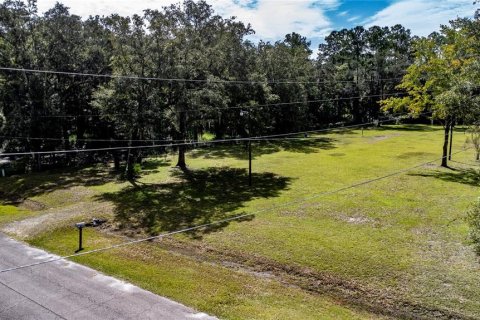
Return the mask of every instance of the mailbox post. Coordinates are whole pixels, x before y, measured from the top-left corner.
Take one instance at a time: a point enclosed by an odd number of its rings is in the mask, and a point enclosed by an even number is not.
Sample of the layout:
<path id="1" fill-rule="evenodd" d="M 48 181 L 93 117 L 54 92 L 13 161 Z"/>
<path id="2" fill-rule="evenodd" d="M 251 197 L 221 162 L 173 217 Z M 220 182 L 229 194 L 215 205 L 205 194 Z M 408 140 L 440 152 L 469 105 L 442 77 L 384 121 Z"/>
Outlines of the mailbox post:
<path id="1" fill-rule="evenodd" d="M 101 219 L 93 218 L 91 222 L 86 223 L 84 222 L 76 223 L 75 226 L 79 231 L 79 244 L 78 249 L 74 252 L 77 253 L 83 250 L 83 228 L 88 227 L 98 227 L 107 222 L 107 220 Z"/>
<path id="2" fill-rule="evenodd" d="M 83 229 L 86 225 L 86 223 L 84 222 L 79 222 L 81 223 L 76 223 L 75 225 L 79 231 L 79 246 L 77 251 L 75 252 L 79 252 L 83 250 L 82 244 L 83 238 Z"/>

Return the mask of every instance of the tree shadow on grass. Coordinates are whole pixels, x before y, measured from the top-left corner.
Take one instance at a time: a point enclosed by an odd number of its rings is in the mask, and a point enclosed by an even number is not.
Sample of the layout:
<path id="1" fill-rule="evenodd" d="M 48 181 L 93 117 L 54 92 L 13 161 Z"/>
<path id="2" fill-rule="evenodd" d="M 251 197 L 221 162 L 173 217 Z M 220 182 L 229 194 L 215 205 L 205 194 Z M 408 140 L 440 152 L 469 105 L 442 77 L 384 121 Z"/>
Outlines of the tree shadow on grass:
<path id="1" fill-rule="evenodd" d="M 439 179 L 444 181 L 451 182 L 459 183 L 468 185 L 478 187 L 480 186 L 480 172 L 476 170 L 472 169 L 454 169 L 454 171 L 446 172 L 448 171 L 434 171 L 426 173 L 413 173 L 408 175 L 412 176 L 431 177 Z"/>
<path id="2" fill-rule="evenodd" d="M 16 175 L 0 180 L 0 201 L 13 204 L 20 203 L 25 199 L 62 189 L 65 189 L 76 186 L 93 186 L 102 185 L 113 181 L 118 180 L 118 175 L 112 173 L 108 166 L 98 165 L 93 167 L 78 169 L 60 169 L 28 174 Z"/>
<path id="3" fill-rule="evenodd" d="M 58 169 L 41 172 L 11 176 L 6 178 L 0 179 L 0 202 L 7 204 L 18 204 L 29 198 L 77 186 L 82 186 L 86 187 L 103 185 L 110 182 L 114 182 L 123 183 L 124 181 L 120 179 L 121 173 L 125 170 L 120 170 L 120 172 L 114 172 L 110 166 L 106 165 L 96 165 L 91 167 L 79 168 Z M 152 174 L 158 172 L 159 167 L 171 166 L 170 162 L 162 159 L 148 159 L 142 165 L 142 175 Z"/>
<path id="4" fill-rule="evenodd" d="M 300 140 L 295 139 L 261 140 L 252 140 L 252 158 L 255 159 L 259 156 L 276 153 L 282 151 L 307 154 L 319 152 L 321 150 L 328 150 L 336 148 L 335 145 L 335 139 L 327 137 L 312 138 L 314 137 Z M 223 158 L 228 157 L 243 160 L 248 159 L 248 153 L 247 142 L 243 143 L 224 145 L 220 146 L 216 145 L 192 151 L 189 157 L 196 158 L 202 157 L 207 158 Z"/>
<path id="5" fill-rule="evenodd" d="M 97 197 L 100 200 L 107 200 L 115 203 L 115 224 L 121 230 L 129 232 L 144 232 L 150 235 L 156 235 L 162 232 L 173 231 L 214 222 L 238 215 L 231 213 L 242 207 L 247 202 L 256 198 L 270 198 L 279 196 L 281 191 L 287 189 L 291 179 L 270 173 L 253 173 L 253 187 L 248 186 L 248 174 L 245 169 L 223 168 L 210 168 L 203 170 L 187 171 L 183 172 L 179 170 L 173 173 L 176 181 L 156 184 L 147 184 L 137 183 L 118 192 L 112 193 L 107 193 Z M 206 229 L 198 229 L 189 233 L 193 237 L 199 238 L 204 234 L 225 228 L 229 223 L 216 224 Z M 248 217 L 243 220 L 253 219 Z"/>
<path id="6" fill-rule="evenodd" d="M 385 124 L 384 125 L 374 128 L 379 131 L 385 130 L 394 131 L 411 131 L 428 132 L 443 131 L 443 129 L 441 126 L 437 126 L 433 127 L 428 125 L 408 124 L 395 125 Z"/>
<path id="7" fill-rule="evenodd" d="M 172 165 L 170 160 L 166 159 L 156 158 L 151 158 L 149 159 L 145 159 L 141 165 L 141 175 L 144 176 L 150 174 L 154 174 L 159 172 L 159 168 L 164 167 L 169 167 Z"/>

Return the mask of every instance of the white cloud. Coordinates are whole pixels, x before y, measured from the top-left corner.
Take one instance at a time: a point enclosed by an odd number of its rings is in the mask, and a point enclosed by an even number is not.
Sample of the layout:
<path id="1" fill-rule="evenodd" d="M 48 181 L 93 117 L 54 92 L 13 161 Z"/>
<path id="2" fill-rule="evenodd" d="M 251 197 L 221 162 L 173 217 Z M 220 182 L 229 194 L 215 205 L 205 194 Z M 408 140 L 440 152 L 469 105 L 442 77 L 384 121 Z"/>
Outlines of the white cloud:
<path id="1" fill-rule="evenodd" d="M 338 4 L 336 0 L 326 1 L 315 1 L 299 0 L 295 1 L 275 0 L 259 0 L 255 8 L 240 7 L 232 2 L 221 0 L 210 1 L 217 9 L 220 14 L 228 16 L 232 15 L 237 16 L 239 20 L 250 23 L 256 32 L 256 37 L 263 39 L 274 40 L 283 38 L 287 33 L 296 32 L 304 36 L 310 37 L 314 37 L 324 33 L 323 30 L 331 27 L 331 23 L 325 14 L 325 11 L 333 8 Z"/>
<path id="2" fill-rule="evenodd" d="M 439 30 L 440 24 L 446 24 L 451 20 L 460 17 L 473 16 L 475 8 L 472 4 L 473 0 L 398 0 L 376 14 L 364 22 L 367 27 L 375 25 L 384 26 L 391 26 L 397 24 L 401 24 L 407 28 L 411 29 L 413 34 L 421 36 L 426 36 L 433 32 Z"/>
<path id="3" fill-rule="evenodd" d="M 341 0 L 213 0 L 209 1 L 218 14 L 227 17 L 235 16 L 241 21 L 251 24 L 256 33 L 254 40 L 262 39 L 273 41 L 281 39 L 288 33 L 296 32 L 309 38 L 321 37 L 326 34 L 325 30 L 331 30 L 332 24 L 324 12 L 337 8 Z M 93 15 L 108 15 L 115 13 L 122 15 L 142 14 L 144 9 L 159 9 L 170 4 L 180 2 L 180 0 L 80 0 L 59 0 L 71 9 L 71 13 L 86 17 Z M 38 0 L 39 11 L 44 12 L 53 6 L 57 0 Z"/>
<path id="4" fill-rule="evenodd" d="M 142 14 L 144 9 L 160 9 L 173 3 L 177 3 L 179 1 L 165 0 L 134 0 L 136 1 L 128 0 L 38 0 L 37 4 L 40 13 L 42 13 L 53 7 L 57 1 L 70 8 L 70 12 L 83 17 L 87 17 L 90 15 L 109 15 L 115 13 L 117 13 L 121 15 L 130 16 L 134 14 Z"/>
<path id="5" fill-rule="evenodd" d="M 354 16 L 347 19 L 348 22 L 353 22 L 358 20 L 361 19 L 361 16 Z"/>

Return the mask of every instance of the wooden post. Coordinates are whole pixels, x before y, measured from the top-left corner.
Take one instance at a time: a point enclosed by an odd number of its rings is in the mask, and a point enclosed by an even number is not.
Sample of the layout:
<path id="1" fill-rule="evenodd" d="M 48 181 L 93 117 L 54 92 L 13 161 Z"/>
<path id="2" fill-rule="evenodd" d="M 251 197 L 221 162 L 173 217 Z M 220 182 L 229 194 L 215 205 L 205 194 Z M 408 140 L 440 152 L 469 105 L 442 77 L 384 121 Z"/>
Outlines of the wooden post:
<path id="1" fill-rule="evenodd" d="M 251 188 L 252 184 L 252 142 L 250 138 L 248 141 L 249 165 L 249 185 Z M 252 128 L 251 123 L 251 110 L 249 110 L 248 113 L 248 133 L 249 139 L 252 135 L 252 131 L 251 133 Z"/>
<path id="2" fill-rule="evenodd" d="M 252 145 L 251 141 L 250 139 L 248 144 L 249 160 L 249 186 L 252 186 Z"/>
<path id="3" fill-rule="evenodd" d="M 83 228 L 79 228 L 79 246 L 78 251 L 79 251 L 83 250 L 82 246 L 83 238 Z"/>

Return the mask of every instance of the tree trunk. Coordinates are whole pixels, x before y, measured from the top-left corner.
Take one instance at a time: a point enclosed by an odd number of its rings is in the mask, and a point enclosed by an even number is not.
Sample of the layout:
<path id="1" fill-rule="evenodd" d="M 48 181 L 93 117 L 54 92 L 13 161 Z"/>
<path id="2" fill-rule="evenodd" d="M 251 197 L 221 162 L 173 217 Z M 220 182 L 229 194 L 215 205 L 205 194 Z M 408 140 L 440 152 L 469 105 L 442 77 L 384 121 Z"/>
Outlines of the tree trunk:
<path id="1" fill-rule="evenodd" d="M 127 160 L 126 175 L 128 180 L 132 180 L 135 178 L 134 169 L 134 165 L 135 161 L 134 160 L 134 156 L 133 156 L 130 151 Z"/>
<path id="2" fill-rule="evenodd" d="M 128 180 L 133 180 L 135 177 L 134 166 L 137 162 L 138 153 L 138 149 L 129 149 L 128 153 L 126 169 L 126 175 Z M 132 133 L 131 134 L 130 138 L 129 147 L 134 147 L 136 144 L 137 139 L 138 141 L 138 134 L 139 130 L 138 126 L 135 126 Z"/>
<path id="3" fill-rule="evenodd" d="M 178 140 L 180 140 L 185 141 L 186 137 L 186 113 L 183 111 L 181 111 L 179 117 L 179 131 Z M 185 158 L 186 146 L 182 145 L 178 147 L 178 160 L 176 166 L 177 167 L 185 171 L 187 167 Z"/>
<path id="4" fill-rule="evenodd" d="M 444 140 L 443 149 L 441 166 L 444 167 L 448 168 L 448 155 L 449 137 L 450 133 L 451 121 L 450 120 L 446 120 L 444 130 Z"/>
<path id="5" fill-rule="evenodd" d="M 41 170 L 41 156 L 39 154 L 35 154 L 33 157 L 32 170 L 34 172 L 40 172 Z"/>
<path id="6" fill-rule="evenodd" d="M 178 153 L 178 160 L 176 166 L 177 167 L 183 170 L 187 169 L 186 168 L 185 151 L 185 146 L 179 146 Z"/>
<path id="7" fill-rule="evenodd" d="M 114 164 L 114 168 L 115 172 L 119 172 L 120 170 L 120 158 L 119 151 L 115 151 L 113 152 Z"/>

